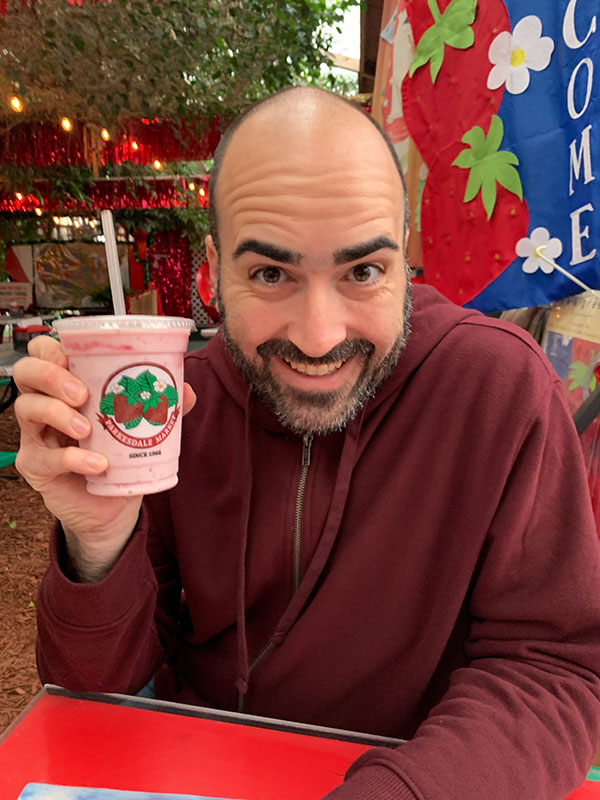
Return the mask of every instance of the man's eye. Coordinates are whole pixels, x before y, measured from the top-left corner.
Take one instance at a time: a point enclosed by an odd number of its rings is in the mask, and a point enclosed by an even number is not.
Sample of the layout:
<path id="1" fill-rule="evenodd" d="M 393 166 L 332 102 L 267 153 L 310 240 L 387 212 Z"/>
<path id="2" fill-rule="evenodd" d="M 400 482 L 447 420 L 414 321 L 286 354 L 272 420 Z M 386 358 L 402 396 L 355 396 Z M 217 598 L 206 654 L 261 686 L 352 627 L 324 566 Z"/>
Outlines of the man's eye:
<path id="1" fill-rule="evenodd" d="M 352 268 L 349 273 L 349 279 L 354 282 L 367 283 L 373 283 L 383 274 L 383 270 L 381 268 L 371 264 L 361 264 Z"/>
<path id="2" fill-rule="evenodd" d="M 251 277 L 265 284 L 277 284 L 285 281 L 286 275 L 284 270 L 275 266 L 267 266 L 256 271 Z"/>

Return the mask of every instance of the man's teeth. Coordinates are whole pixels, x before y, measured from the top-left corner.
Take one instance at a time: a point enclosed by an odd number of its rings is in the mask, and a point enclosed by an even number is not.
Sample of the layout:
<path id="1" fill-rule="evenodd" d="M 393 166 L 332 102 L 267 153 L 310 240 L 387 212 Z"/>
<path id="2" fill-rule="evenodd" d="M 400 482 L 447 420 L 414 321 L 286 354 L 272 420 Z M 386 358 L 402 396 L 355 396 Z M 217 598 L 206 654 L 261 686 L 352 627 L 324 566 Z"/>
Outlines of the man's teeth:
<path id="1" fill-rule="evenodd" d="M 344 362 L 342 361 L 326 364 L 312 365 L 300 362 L 297 362 L 285 359 L 286 363 L 293 369 L 298 372 L 312 376 L 321 376 L 333 373 L 334 372 L 339 369 Z"/>

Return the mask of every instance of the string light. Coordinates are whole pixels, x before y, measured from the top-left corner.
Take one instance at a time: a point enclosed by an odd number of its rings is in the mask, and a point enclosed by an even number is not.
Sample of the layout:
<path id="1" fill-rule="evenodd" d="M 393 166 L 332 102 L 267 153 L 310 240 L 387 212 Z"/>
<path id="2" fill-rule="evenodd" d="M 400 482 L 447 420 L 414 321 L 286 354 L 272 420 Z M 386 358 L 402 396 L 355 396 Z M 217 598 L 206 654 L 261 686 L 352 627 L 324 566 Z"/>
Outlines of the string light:
<path id="1" fill-rule="evenodd" d="M 110 139 L 110 135 L 109 131 L 105 128 L 104 127 L 101 131 L 101 136 L 104 141 L 109 141 Z"/>
<path id="2" fill-rule="evenodd" d="M 154 168 L 157 170 L 161 170 L 162 168 L 162 164 L 159 159 L 155 159 L 153 163 Z"/>
<path id="3" fill-rule="evenodd" d="M 22 101 L 16 96 L 12 96 L 9 101 L 11 108 L 16 112 L 22 112 L 23 108 Z"/>
<path id="4" fill-rule="evenodd" d="M 22 201 L 23 200 L 23 196 L 22 193 L 18 192 L 15 195 L 15 196 L 18 201 Z"/>
<path id="5" fill-rule="evenodd" d="M 201 197 L 205 197 L 206 193 L 204 188 L 200 188 L 199 193 L 199 194 Z"/>
<path id="6" fill-rule="evenodd" d="M 40 208 L 36 207 L 34 210 L 36 215 L 39 217 L 43 216 L 42 215 L 42 211 Z"/>
<path id="7" fill-rule="evenodd" d="M 131 143 L 131 149 L 135 151 L 137 151 L 139 150 L 139 146 L 137 142 L 138 141 L 132 140 Z"/>
<path id="8" fill-rule="evenodd" d="M 60 218 L 57 216 L 53 216 L 52 218 L 53 222 L 56 226 L 60 225 Z"/>
<path id="9" fill-rule="evenodd" d="M 79 219 L 75 219 L 73 222 L 73 226 L 78 229 L 79 228 L 81 227 L 81 223 Z"/>
<path id="10" fill-rule="evenodd" d="M 96 225 L 96 221 L 94 220 L 90 220 L 89 223 L 89 227 L 93 229 L 95 229 Z"/>
<path id="11" fill-rule="evenodd" d="M 64 116 L 61 120 L 61 125 L 64 130 L 68 132 L 72 131 L 72 124 L 69 118 Z"/>
<path id="12" fill-rule="evenodd" d="M 190 182 L 188 185 L 189 190 L 194 191 L 195 191 L 195 184 L 194 182 Z"/>

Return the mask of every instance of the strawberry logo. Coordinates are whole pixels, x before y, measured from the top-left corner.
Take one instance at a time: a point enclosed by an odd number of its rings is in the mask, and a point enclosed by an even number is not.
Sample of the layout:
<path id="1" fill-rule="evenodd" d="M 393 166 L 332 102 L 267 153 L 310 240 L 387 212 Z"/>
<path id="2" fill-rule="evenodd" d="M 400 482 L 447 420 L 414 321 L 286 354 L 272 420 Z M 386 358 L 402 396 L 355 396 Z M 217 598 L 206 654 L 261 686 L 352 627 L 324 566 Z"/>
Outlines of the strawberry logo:
<path id="1" fill-rule="evenodd" d="M 171 431 L 179 415 L 178 394 L 175 381 L 171 373 L 165 368 L 155 364 L 134 364 L 121 369 L 110 376 L 104 386 L 99 406 L 98 419 L 103 428 L 115 438 L 130 447 L 143 448 L 153 447 L 165 439 Z"/>

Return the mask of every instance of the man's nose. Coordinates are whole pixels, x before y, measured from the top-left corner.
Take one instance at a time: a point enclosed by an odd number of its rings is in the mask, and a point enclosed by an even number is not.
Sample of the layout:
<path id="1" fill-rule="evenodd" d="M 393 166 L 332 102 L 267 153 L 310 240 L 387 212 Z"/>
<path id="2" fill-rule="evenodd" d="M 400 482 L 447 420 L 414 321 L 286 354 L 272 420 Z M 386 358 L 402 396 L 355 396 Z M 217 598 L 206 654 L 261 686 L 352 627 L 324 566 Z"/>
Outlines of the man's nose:
<path id="1" fill-rule="evenodd" d="M 347 331 L 345 310 L 341 299 L 331 287 L 325 286 L 319 286 L 304 289 L 294 306 L 293 317 L 288 326 L 288 339 L 306 355 L 315 358 L 325 355 L 334 347 L 346 339 Z"/>

